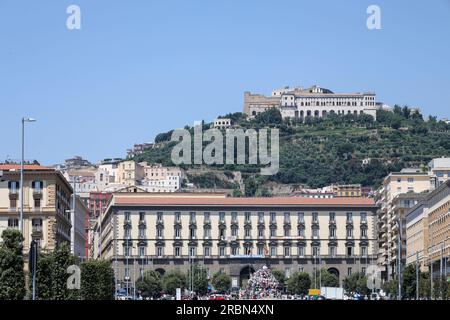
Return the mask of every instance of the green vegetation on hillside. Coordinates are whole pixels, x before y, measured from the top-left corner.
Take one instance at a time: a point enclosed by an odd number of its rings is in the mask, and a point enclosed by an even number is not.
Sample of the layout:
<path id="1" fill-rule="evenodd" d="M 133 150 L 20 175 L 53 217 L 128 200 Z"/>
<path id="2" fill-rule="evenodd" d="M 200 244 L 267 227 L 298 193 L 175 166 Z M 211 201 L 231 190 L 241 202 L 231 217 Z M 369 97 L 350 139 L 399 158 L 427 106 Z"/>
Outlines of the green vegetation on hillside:
<path id="1" fill-rule="evenodd" d="M 405 167 L 420 166 L 437 157 L 450 156 L 450 125 L 431 116 L 425 121 L 420 113 L 405 107 L 395 106 L 393 112 L 381 110 L 377 111 L 377 122 L 369 115 L 341 115 L 331 114 L 324 118 L 307 117 L 303 123 L 297 119 L 282 119 L 278 109 L 270 109 L 249 121 L 242 112 L 223 116 L 232 119 L 235 125 L 244 129 L 269 127 L 280 129 L 280 169 L 277 175 L 264 177 L 259 175 L 259 167 L 254 165 L 214 165 L 214 169 L 234 171 L 241 171 L 246 188 L 245 194 L 249 196 L 257 194 L 266 195 L 266 184 L 270 182 L 304 184 L 314 188 L 336 183 L 360 183 L 364 186 L 378 186 L 385 175 L 392 171 L 397 171 Z M 149 150 L 134 159 L 138 161 L 157 162 L 166 165 L 173 165 L 170 158 L 171 150 L 176 143 L 170 142 L 171 132 L 158 135 L 159 148 Z M 192 132 L 193 128 L 185 127 Z M 184 165 L 184 167 L 200 167 Z M 210 127 L 204 124 L 205 129 Z"/>

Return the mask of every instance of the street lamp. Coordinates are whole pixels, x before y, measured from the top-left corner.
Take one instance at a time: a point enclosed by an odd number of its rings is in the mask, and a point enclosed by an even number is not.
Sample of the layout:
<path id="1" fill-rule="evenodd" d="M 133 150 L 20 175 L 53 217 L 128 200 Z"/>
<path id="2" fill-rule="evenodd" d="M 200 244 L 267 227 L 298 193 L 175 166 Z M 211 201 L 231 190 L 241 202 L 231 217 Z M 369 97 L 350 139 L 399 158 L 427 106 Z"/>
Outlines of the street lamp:
<path id="1" fill-rule="evenodd" d="M 24 117 L 22 119 L 22 154 L 21 164 L 20 177 L 20 220 L 19 218 L 20 229 L 22 236 L 24 235 L 23 230 L 23 214 L 24 200 L 23 193 L 24 173 L 24 164 L 25 142 L 25 137 L 24 139 L 25 131 L 25 123 L 29 123 L 37 121 L 34 118 Z"/>

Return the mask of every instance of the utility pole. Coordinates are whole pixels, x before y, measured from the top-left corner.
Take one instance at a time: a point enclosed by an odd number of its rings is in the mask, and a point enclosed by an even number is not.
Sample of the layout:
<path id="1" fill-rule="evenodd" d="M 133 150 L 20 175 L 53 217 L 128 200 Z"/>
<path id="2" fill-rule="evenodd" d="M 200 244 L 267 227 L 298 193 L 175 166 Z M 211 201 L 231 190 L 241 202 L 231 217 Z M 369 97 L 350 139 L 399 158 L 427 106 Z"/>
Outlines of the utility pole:
<path id="1" fill-rule="evenodd" d="M 416 255 L 416 300 L 419 300 L 419 268 L 419 254 L 417 250 Z"/>
<path id="2" fill-rule="evenodd" d="M 25 123 L 35 122 L 36 120 L 32 118 L 23 117 L 22 120 L 22 124 L 21 145 L 21 160 L 20 181 L 20 211 L 19 228 L 21 233 L 23 237 L 24 238 L 24 204 L 24 190 L 23 186 L 24 182 L 24 168 L 25 146 Z"/>
<path id="3" fill-rule="evenodd" d="M 398 241 L 397 258 L 397 263 L 398 271 L 397 269 L 398 277 L 398 300 L 401 300 L 402 298 L 401 286 L 402 282 L 402 277 L 401 270 L 402 268 L 401 255 L 402 246 L 401 248 L 402 241 L 401 234 L 402 234 L 401 229 L 401 216 L 399 216 L 398 219 L 398 236 L 397 243 Z"/>

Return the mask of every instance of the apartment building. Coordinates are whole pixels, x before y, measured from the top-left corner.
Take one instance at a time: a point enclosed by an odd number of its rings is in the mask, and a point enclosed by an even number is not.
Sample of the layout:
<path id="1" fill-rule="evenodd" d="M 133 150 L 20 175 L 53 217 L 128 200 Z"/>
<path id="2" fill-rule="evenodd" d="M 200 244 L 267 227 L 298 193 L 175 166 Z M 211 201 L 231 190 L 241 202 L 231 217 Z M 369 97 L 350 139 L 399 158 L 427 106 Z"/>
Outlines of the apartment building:
<path id="1" fill-rule="evenodd" d="M 450 180 L 447 180 L 429 194 L 417 205 L 407 213 L 407 263 L 412 263 L 419 262 L 421 267 L 422 271 L 432 271 L 435 277 L 446 275 L 450 271 L 448 263 L 450 248 Z"/>
<path id="2" fill-rule="evenodd" d="M 330 114 L 351 114 L 355 115 L 366 114 L 370 115 L 376 120 L 376 111 L 378 108 L 375 93 L 366 92 L 362 93 L 335 93 L 330 90 L 316 86 L 308 88 L 297 87 L 293 88 L 286 87 L 282 89 L 274 90 L 270 97 L 258 94 L 253 94 L 249 92 L 244 92 L 244 112 L 249 118 L 253 118 L 258 114 L 265 111 L 270 108 L 276 108 L 280 110 L 283 118 L 295 118 L 303 120 L 308 117 L 325 117 Z"/>
<path id="3" fill-rule="evenodd" d="M 115 193 L 108 208 L 96 225 L 98 254 L 103 258 L 113 261 L 118 287 L 124 288 L 132 285 L 139 275 L 149 268 L 163 272 L 175 269 L 186 271 L 191 263 L 198 263 L 207 269 L 210 275 L 218 271 L 226 272 L 231 276 L 234 287 L 239 287 L 249 274 L 263 265 L 285 272 L 287 277 L 298 270 L 311 273 L 322 265 L 338 277 L 340 282 L 349 274 L 359 271 L 364 272 L 368 266 L 376 262 L 376 207 L 373 199 L 348 197 L 323 199 L 292 197 L 266 198 L 232 198 L 214 194 L 181 194 Z"/>
<path id="4" fill-rule="evenodd" d="M 417 194 L 430 190 L 430 178 L 428 173 L 423 172 L 419 169 L 404 169 L 399 172 L 390 173 L 383 181 L 382 185 L 377 191 L 375 196 L 376 202 L 379 207 L 378 214 L 378 243 L 379 247 L 378 254 L 378 264 L 382 269 L 382 277 L 386 280 L 390 280 L 397 272 L 397 265 L 398 255 L 397 250 L 399 243 L 398 234 L 399 236 L 399 221 L 401 224 L 400 238 L 402 242 L 406 238 L 405 215 L 405 209 L 412 207 L 418 201 Z M 402 260 L 406 259 L 406 253 L 403 251 L 401 255 Z M 408 194 L 404 197 L 399 195 L 403 194 Z"/>
<path id="5" fill-rule="evenodd" d="M 438 158 L 434 159 L 429 162 L 428 167 L 429 174 L 431 178 L 431 188 L 434 189 L 438 187 L 442 184 L 447 180 L 450 179 L 450 158 L 446 158 L 442 157 L 444 158 Z"/>
<path id="6" fill-rule="evenodd" d="M 53 169 L 37 165 L 24 165 L 24 195 L 23 199 L 24 223 L 23 227 L 24 233 L 24 253 L 28 254 L 29 247 L 32 240 L 36 240 L 41 249 L 46 250 L 52 250 L 59 244 L 64 242 L 70 245 L 71 239 L 71 202 L 72 188 L 60 172 Z M 0 180 L 0 232 L 8 228 L 19 229 L 20 197 L 20 165 L 10 164 L 2 164 L 0 168 L 3 174 Z"/>
<path id="7" fill-rule="evenodd" d="M 89 220 L 89 210 L 86 206 L 83 200 L 78 196 L 75 197 L 75 208 L 73 211 L 73 203 L 74 199 L 72 195 L 72 197 L 71 231 L 70 235 L 71 249 L 71 253 L 76 257 L 81 259 L 85 259 L 89 256 L 86 253 L 86 248 L 88 241 L 87 229 L 86 227 Z"/>

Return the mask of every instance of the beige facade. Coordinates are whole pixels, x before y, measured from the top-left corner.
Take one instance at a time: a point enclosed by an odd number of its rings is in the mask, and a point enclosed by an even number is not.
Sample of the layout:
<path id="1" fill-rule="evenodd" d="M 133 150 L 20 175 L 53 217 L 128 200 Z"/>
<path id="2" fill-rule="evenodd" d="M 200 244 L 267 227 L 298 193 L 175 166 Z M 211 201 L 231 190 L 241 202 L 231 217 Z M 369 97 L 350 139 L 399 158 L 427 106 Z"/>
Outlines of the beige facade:
<path id="1" fill-rule="evenodd" d="M 34 239 L 43 250 L 52 250 L 60 243 L 65 242 L 70 245 L 71 235 L 71 221 L 70 216 L 72 188 L 60 173 L 52 169 L 35 165 L 26 165 L 24 173 L 24 252 L 28 253 L 30 242 Z M 3 173 L 0 184 L 0 232 L 8 228 L 19 229 L 20 197 L 20 165 L 0 165 L 0 169 Z"/>
<path id="2" fill-rule="evenodd" d="M 144 269 L 159 269 L 168 270 L 177 268 L 186 269 L 190 258 L 203 265 L 212 273 L 222 270 L 230 274 L 234 282 L 242 280 L 243 272 L 250 265 L 253 269 L 266 263 L 285 272 L 287 276 L 296 271 L 303 270 L 309 272 L 316 268 L 319 261 L 342 280 L 350 272 L 363 271 L 376 260 L 376 239 L 375 218 L 376 208 L 372 199 L 356 198 L 315 199 L 298 197 L 280 198 L 227 198 L 222 195 L 206 194 L 185 194 L 161 196 L 145 194 L 114 194 L 109 207 L 96 228 L 102 239 L 97 242 L 102 258 L 113 260 L 119 283 L 134 281 Z"/>
<path id="3" fill-rule="evenodd" d="M 265 111 L 270 108 L 276 108 L 280 110 L 283 118 L 295 118 L 304 119 L 307 117 L 325 117 L 330 114 L 355 114 L 353 115 L 367 114 L 376 119 L 376 112 L 377 108 L 374 93 L 334 93 L 330 90 L 315 86 L 308 88 L 303 88 L 299 87 L 293 88 L 286 87 L 286 88 L 272 91 L 272 96 L 268 97 L 258 94 L 252 94 L 249 92 L 244 92 L 244 112 L 249 118 L 253 118 L 258 114 Z"/>
<path id="4" fill-rule="evenodd" d="M 406 216 L 406 264 L 419 263 L 421 272 L 425 272 L 429 270 L 427 265 L 428 259 L 428 209 L 425 203 L 421 202 L 409 211 Z"/>

